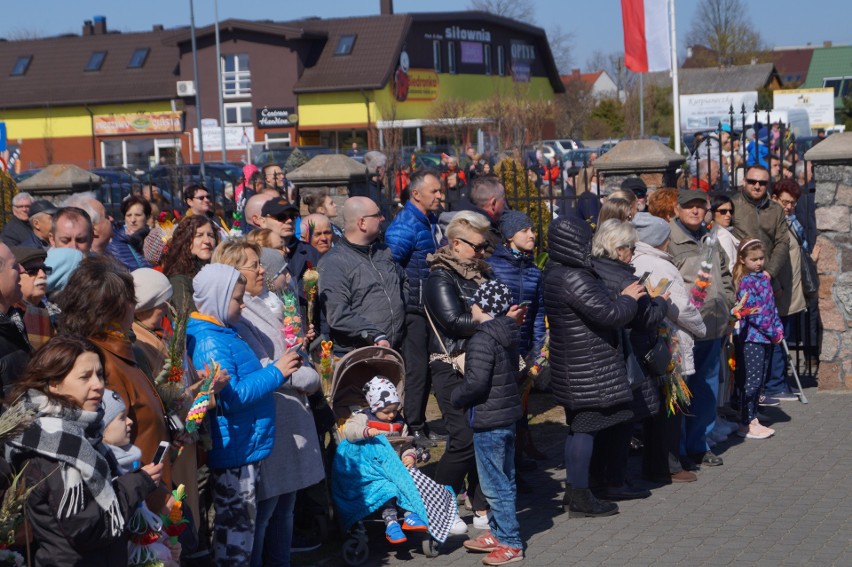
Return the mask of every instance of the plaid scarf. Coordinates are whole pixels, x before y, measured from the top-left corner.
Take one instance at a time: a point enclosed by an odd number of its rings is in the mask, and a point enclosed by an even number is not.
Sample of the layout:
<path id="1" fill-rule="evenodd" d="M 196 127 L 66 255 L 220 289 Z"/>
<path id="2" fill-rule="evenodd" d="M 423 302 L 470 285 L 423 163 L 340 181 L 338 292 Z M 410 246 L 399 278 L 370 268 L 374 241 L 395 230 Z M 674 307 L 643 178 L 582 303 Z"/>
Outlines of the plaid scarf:
<path id="1" fill-rule="evenodd" d="M 18 402 L 35 414 L 34 422 L 25 430 L 7 441 L 6 455 L 8 460 L 21 453 L 34 453 L 60 462 L 63 492 L 57 511 L 57 518 L 68 518 L 80 512 L 84 507 L 84 487 L 88 489 L 99 507 L 106 513 L 111 534 L 116 537 L 123 531 L 125 522 L 111 482 L 112 471 L 117 469 L 114 457 L 102 441 L 102 430 L 103 408 L 95 412 L 63 406 L 50 401 L 42 392 L 32 389 Z"/>

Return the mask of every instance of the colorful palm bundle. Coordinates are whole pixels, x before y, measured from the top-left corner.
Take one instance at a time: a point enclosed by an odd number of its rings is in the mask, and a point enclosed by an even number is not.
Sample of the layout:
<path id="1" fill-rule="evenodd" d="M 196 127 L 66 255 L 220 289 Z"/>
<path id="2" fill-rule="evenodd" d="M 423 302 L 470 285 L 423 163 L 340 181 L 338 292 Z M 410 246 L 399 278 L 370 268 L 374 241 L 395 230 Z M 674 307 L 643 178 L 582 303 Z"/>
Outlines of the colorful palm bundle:
<path id="1" fill-rule="evenodd" d="M 305 295 L 307 299 L 307 322 L 308 326 L 313 324 L 312 319 L 313 311 L 318 289 L 318 283 L 319 275 L 317 270 L 313 268 L 311 262 L 307 262 L 307 268 L 303 276 L 303 284 Z M 311 223 L 311 233 L 313 229 L 313 223 Z"/>
<path id="2" fill-rule="evenodd" d="M 151 511 L 144 502 L 135 509 L 128 522 L 128 530 L 130 534 L 128 545 L 128 565 L 132 567 L 161 567 L 171 554 L 161 541 L 163 536 L 163 524 L 159 516 Z"/>
<path id="3" fill-rule="evenodd" d="M 717 241 L 717 233 L 714 229 L 704 238 L 701 244 L 701 255 L 702 259 L 693 286 L 690 291 L 690 303 L 698 309 L 702 308 L 706 300 L 708 294 L 707 289 L 712 283 L 712 272 L 715 248 Z"/>
<path id="4" fill-rule="evenodd" d="M 284 328 L 282 330 L 286 341 L 294 336 L 298 338 L 302 337 L 302 319 L 299 310 L 299 305 L 298 296 L 290 289 L 285 288 L 281 297 L 283 305 L 282 315 Z M 293 345 L 291 343 L 288 347 Z"/>
<path id="5" fill-rule="evenodd" d="M 186 391 L 188 384 L 184 376 L 186 348 L 186 330 L 188 319 L 187 313 L 180 314 L 170 305 L 170 310 L 172 317 L 173 332 L 167 348 L 167 356 L 163 368 L 153 381 L 168 414 L 175 414 L 180 415 L 186 407 L 187 398 Z"/>
<path id="6" fill-rule="evenodd" d="M 242 212 L 238 210 L 233 213 L 233 222 L 231 227 L 229 231 L 229 236 L 232 238 L 239 238 L 243 236 L 242 225 Z"/>
<path id="7" fill-rule="evenodd" d="M 746 290 L 731 311 L 730 321 L 734 324 L 735 334 L 739 329 L 741 320 L 747 316 L 759 313 L 760 308 L 756 306 L 749 308 L 745 307 L 749 298 L 749 294 Z"/>
<path id="8" fill-rule="evenodd" d="M 325 394 L 329 393 L 331 381 L 333 376 L 333 358 L 332 349 L 333 345 L 332 341 L 321 341 L 321 350 L 319 366 L 319 372 L 322 380 L 323 390 Z"/>
<path id="9" fill-rule="evenodd" d="M 178 537 L 185 531 L 188 526 L 188 521 L 184 516 L 182 508 L 183 501 L 186 495 L 184 485 L 180 484 L 176 489 L 172 491 L 172 495 L 174 502 L 168 515 L 161 515 L 163 530 L 168 537 L 171 544 L 174 545 L 178 543 Z"/>
<path id="10" fill-rule="evenodd" d="M 211 365 L 204 364 L 207 371 L 207 377 L 202 383 L 198 393 L 193 400 L 186 417 L 185 424 L 186 431 L 191 434 L 197 431 L 200 427 L 205 417 L 209 407 L 212 386 L 219 378 L 221 367 L 217 362 L 211 360 Z"/>
<path id="11" fill-rule="evenodd" d="M 672 416 L 678 411 L 686 415 L 686 407 L 691 404 L 692 395 L 682 373 L 682 355 L 678 338 L 668 326 L 662 325 L 657 332 L 663 337 L 672 354 L 672 358 L 665 376 L 663 385 L 667 415 Z"/>

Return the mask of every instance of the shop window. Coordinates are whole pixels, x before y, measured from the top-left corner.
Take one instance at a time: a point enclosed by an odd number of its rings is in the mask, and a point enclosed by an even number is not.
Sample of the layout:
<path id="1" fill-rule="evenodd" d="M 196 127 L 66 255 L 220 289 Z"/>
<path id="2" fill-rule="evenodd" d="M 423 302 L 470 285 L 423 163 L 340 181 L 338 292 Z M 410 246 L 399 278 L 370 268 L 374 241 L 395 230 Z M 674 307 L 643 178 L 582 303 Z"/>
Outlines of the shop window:
<path id="1" fill-rule="evenodd" d="M 250 102 L 246 103 L 227 103 L 224 105 L 225 115 L 225 126 L 250 126 L 252 123 L 252 106 Z"/>
<path id="2" fill-rule="evenodd" d="M 351 54 L 355 41 L 357 35 L 344 35 L 339 39 L 334 55 L 337 56 L 347 55 Z"/>
<path id="3" fill-rule="evenodd" d="M 265 141 L 267 149 L 273 146 L 291 146 L 291 134 L 288 132 L 275 132 L 271 133 L 265 133 Z"/>
<path id="4" fill-rule="evenodd" d="M 497 46 L 497 57 L 498 75 L 504 77 L 505 73 L 504 49 L 503 46 Z"/>
<path id="5" fill-rule="evenodd" d="M 94 51 L 91 55 L 84 69 L 85 72 L 99 71 L 103 65 L 107 52 L 105 51 Z"/>
<path id="6" fill-rule="evenodd" d="M 448 72 L 451 74 L 456 74 L 457 70 L 456 65 L 456 44 L 453 40 L 448 43 Z"/>
<path id="7" fill-rule="evenodd" d="M 441 45 L 440 40 L 433 40 L 433 64 L 435 73 L 442 73 L 441 56 Z"/>
<path id="8" fill-rule="evenodd" d="M 249 54 L 222 55 L 222 82 L 223 96 L 232 98 L 239 97 L 246 97 L 251 95 L 251 75 L 249 65 Z"/>
<path id="9" fill-rule="evenodd" d="M 149 54 L 150 50 L 149 48 L 139 48 L 134 51 L 131 57 L 127 67 L 130 68 L 139 68 L 143 67 L 146 61 Z"/>
<path id="10" fill-rule="evenodd" d="M 484 53 L 485 75 L 491 75 L 492 73 L 491 45 L 484 45 Z"/>
<path id="11" fill-rule="evenodd" d="M 12 70 L 10 74 L 12 76 L 21 76 L 25 75 L 32 60 L 32 55 L 27 55 L 18 57 Z"/>

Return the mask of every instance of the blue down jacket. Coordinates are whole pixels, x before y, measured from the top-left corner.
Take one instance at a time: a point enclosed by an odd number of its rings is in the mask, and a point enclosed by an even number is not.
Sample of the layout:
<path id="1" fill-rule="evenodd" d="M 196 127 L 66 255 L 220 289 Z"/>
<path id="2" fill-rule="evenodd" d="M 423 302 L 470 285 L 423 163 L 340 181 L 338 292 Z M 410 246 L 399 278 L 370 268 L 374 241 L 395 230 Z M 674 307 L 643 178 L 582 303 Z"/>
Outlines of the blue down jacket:
<path id="1" fill-rule="evenodd" d="M 142 248 L 142 244 L 149 232 L 148 228 L 144 228 L 130 235 L 127 235 L 124 226 L 114 231 L 113 237 L 107 247 L 107 253 L 116 259 L 130 271 L 142 268 L 151 268 L 150 264 L 145 257 Z"/>
<path id="2" fill-rule="evenodd" d="M 423 284 L 428 277 L 430 270 L 426 259 L 427 255 L 435 252 L 437 247 L 434 236 L 433 229 L 437 222 L 437 218 L 433 215 L 426 215 L 408 201 L 389 226 L 385 234 L 385 244 L 390 248 L 394 260 L 404 268 L 409 282 L 409 294 L 406 308 L 406 312 L 423 314 L 423 301 L 422 294 Z"/>
<path id="3" fill-rule="evenodd" d="M 519 351 L 521 356 L 526 357 L 529 352 L 537 353 L 542 347 L 546 333 L 542 278 L 542 272 L 535 264 L 533 257 L 528 255 L 516 255 L 504 245 L 500 245 L 487 260 L 493 271 L 495 279 L 506 285 L 511 290 L 513 305 L 526 301 L 530 302 L 524 323 L 520 328 L 520 336 Z"/>
<path id="4" fill-rule="evenodd" d="M 194 314 L 187 324 L 187 351 L 196 368 L 200 369 L 214 361 L 230 374 L 231 379 L 217 396 L 218 406 L 210 413 L 211 425 L 212 449 L 208 452 L 208 463 L 211 468 L 233 468 L 257 462 L 265 458 L 271 451 L 274 439 L 275 402 L 272 394 L 286 379 L 273 364 L 264 368 L 255 354 L 233 329 L 220 325 L 205 317 L 197 318 Z"/>

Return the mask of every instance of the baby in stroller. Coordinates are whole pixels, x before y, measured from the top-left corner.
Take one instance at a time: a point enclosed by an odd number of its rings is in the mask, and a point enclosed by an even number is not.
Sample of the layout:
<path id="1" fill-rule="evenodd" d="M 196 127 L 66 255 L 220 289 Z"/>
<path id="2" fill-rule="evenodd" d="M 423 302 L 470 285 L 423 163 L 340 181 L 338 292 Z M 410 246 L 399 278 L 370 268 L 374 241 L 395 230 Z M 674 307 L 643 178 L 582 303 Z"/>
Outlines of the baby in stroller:
<path id="1" fill-rule="evenodd" d="M 413 467 L 420 456 L 420 460 L 428 460 L 428 453 L 417 450 L 412 443 L 413 438 L 408 436 L 408 427 L 399 412 L 400 397 L 393 383 L 384 376 L 376 375 L 364 385 L 363 392 L 369 407 L 355 411 L 345 422 L 341 430 L 342 438 L 351 443 L 357 443 L 381 435 L 386 435 L 406 468 Z M 393 544 L 400 544 L 408 541 L 403 531 L 426 532 L 428 527 L 414 511 L 405 515 L 401 527 L 398 519 L 397 500 L 394 496 L 384 504 L 381 515 L 386 527 L 385 533 L 388 541 Z"/>

